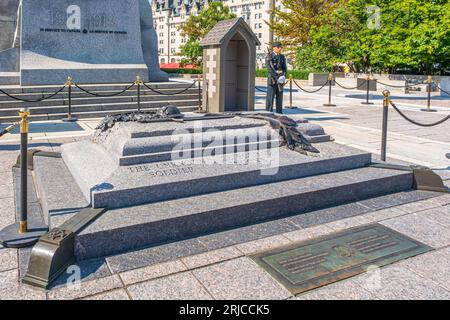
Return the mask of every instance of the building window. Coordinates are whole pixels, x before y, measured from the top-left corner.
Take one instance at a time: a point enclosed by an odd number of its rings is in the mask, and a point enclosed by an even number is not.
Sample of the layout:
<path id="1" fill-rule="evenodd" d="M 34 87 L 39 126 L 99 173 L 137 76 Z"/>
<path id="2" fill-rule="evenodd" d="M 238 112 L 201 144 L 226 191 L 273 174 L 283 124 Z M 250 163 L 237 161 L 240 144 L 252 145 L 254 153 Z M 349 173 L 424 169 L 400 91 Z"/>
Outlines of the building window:
<path id="1" fill-rule="evenodd" d="M 175 63 L 176 61 L 176 59 L 175 58 L 171 58 L 171 63 Z"/>
<path id="2" fill-rule="evenodd" d="M 172 44 L 175 43 L 175 39 L 171 39 L 171 42 Z"/>
<path id="3" fill-rule="evenodd" d="M 161 58 L 160 63 L 164 64 L 165 63 L 165 59 L 163 58 Z"/>
<path id="4" fill-rule="evenodd" d="M 159 44 L 164 44 L 164 40 L 159 40 Z"/>
<path id="5" fill-rule="evenodd" d="M 176 51 L 176 49 L 175 48 L 171 48 L 171 53 L 175 53 Z"/>

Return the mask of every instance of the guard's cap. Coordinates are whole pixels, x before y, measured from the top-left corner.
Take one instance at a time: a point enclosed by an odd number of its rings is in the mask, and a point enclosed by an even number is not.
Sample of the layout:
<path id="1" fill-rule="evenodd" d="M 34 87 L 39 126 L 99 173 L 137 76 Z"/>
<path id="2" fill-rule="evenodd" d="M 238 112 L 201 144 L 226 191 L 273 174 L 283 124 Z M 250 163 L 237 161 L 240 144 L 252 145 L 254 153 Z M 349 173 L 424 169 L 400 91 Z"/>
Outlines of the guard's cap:
<path id="1" fill-rule="evenodd" d="M 282 47 L 282 46 L 281 42 L 280 42 L 276 41 L 278 42 L 273 42 L 272 45 L 272 47 Z"/>

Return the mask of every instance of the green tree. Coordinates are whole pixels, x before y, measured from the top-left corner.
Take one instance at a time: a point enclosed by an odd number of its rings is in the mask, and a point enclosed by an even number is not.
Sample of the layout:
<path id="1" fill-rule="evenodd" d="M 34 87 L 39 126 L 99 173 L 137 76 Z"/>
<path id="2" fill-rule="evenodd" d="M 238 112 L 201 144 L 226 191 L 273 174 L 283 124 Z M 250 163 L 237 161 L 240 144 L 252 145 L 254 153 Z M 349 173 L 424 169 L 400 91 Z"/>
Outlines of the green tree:
<path id="1" fill-rule="evenodd" d="M 230 11 L 229 7 L 220 2 L 211 2 L 208 6 L 201 9 L 197 15 L 190 15 L 186 22 L 180 26 L 179 30 L 182 36 L 187 38 L 187 42 L 180 48 L 180 54 L 185 56 L 181 64 L 193 64 L 200 65 L 202 60 L 202 51 L 199 42 L 219 21 L 235 18 L 237 16 Z"/>
<path id="2" fill-rule="evenodd" d="M 266 21 L 277 37 L 283 40 L 284 46 L 288 51 L 291 51 L 299 46 L 306 45 L 310 42 L 310 30 L 315 27 L 323 24 L 325 22 L 322 19 L 323 14 L 331 12 L 341 4 L 342 0 L 280 0 L 281 3 L 284 8 L 283 10 L 277 7 L 273 10 L 274 19 L 272 23 Z"/>
<path id="3" fill-rule="evenodd" d="M 378 8 L 376 13 L 368 11 L 368 2 L 361 0 L 349 0 L 341 3 L 339 7 L 334 10 L 323 13 L 319 18 L 324 22 L 308 29 L 309 43 L 298 43 L 295 63 L 298 68 L 312 68 L 322 70 L 329 70 L 338 62 L 348 62 L 354 66 L 354 71 L 395 72 L 411 72 L 428 74 L 450 69 L 450 5 L 448 0 L 374 0 L 370 3 Z M 372 24 L 374 18 L 378 20 L 376 24 Z"/>

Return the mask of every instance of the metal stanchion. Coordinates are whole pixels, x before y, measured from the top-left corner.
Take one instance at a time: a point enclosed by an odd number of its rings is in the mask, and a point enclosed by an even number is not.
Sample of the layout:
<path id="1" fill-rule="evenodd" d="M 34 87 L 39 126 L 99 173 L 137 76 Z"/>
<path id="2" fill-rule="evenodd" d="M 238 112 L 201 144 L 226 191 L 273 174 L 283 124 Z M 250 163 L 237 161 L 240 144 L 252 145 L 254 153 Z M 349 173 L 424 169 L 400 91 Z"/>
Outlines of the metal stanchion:
<path id="1" fill-rule="evenodd" d="M 323 104 L 323 106 L 336 106 L 336 105 L 331 103 L 332 84 L 332 83 L 334 79 L 333 80 L 333 75 L 331 72 L 328 77 L 329 89 L 329 93 L 328 102 L 327 104 Z"/>
<path id="2" fill-rule="evenodd" d="M 198 80 L 198 111 L 200 112 L 202 109 L 202 101 L 201 92 L 202 94 L 201 89 L 201 82 L 202 81 Z"/>
<path id="3" fill-rule="evenodd" d="M 386 161 L 386 157 L 387 139 L 387 135 L 388 117 L 389 97 L 390 93 L 388 90 L 384 90 L 383 93 L 384 98 L 383 103 L 383 110 L 382 127 L 382 131 L 381 152 L 381 159 L 382 161 Z"/>
<path id="4" fill-rule="evenodd" d="M 4 247 L 19 248 L 30 246 L 37 242 L 40 236 L 46 233 L 48 229 L 46 225 L 37 222 L 33 220 L 32 223 L 28 224 L 28 208 L 27 204 L 28 196 L 28 158 L 28 121 L 29 111 L 26 107 L 19 110 L 19 115 L 21 119 L 20 126 L 21 143 L 20 148 L 20 188 L 19 201 L 16 200 L 17 206 L 17 210 L 19 214 L 19 222 L 13 224 L 6 227 L 0 231 L 0 242 Z"/>
<path id="5" fill-rule="evenodd" d="M 370 102 L 369 99 L 370 82 L 372 79 L 370 75 L 368 75 L 366 81 L 366 87 L 367 85 L 366 92 L 366 100 L 365 102 L 361 102 L 361 104 L 366 105 L 372 105 L 373 103 L 374 102 Z"/>
<path id="6" fill-rule="evenodd" d="M 427 100 L 427 108 L 422 108 L 421 111 L 430 112 L 434 112 L 438 111 L 435 109 L 431 109 L 431 92 L 432 76 L 428 76 L 427 83 L 427 95 L 428 93 Z"/>
<path id="7" fill-rule="evenodd" d="M 142 111 L 141 110 L 141 86 L 143 82 L 142 81 L 140 76 L 136 76 L 135 85 L 137 85 L 137 90 L 138 98 L 137 102 L 138 112 Z"/>
<path id="8" fill-rule="evenodd" d="M 66 83 L 64 84 L 67 86 L 68 90 L 68 113 L 67 118 L 66 118 L 61 121 L 68 122 L 74 122 L 78 120 L 77 118 L 72 115 L 72 91 L 73 81 L 72 77 L 69 76 Z"/>
<path id="9" fill-rule="evenodd" d="M 293 76 L 291 75 L 289 75 L 289 107 L 286 108 L 292 109 L 296 109 L 298 107 L 294 107 L 293 104 Z"/>

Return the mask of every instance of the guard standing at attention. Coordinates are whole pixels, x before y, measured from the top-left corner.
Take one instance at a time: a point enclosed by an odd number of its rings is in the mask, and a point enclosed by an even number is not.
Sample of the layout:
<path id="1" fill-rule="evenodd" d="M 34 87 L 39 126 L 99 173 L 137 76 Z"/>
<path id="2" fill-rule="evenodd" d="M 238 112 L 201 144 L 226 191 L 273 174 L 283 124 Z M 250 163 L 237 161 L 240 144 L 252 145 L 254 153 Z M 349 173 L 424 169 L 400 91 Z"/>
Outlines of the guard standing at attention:
<path id="1" fill-rule="evenodd" d="M 276 100 L 276 113 L 282 114 L 283 102 L 283 88 L 286 80 L 287 66 L 285 55 L 281 54 L 282 50 L 282 44 L 279 42 L 274 42 L 272 45 L 272 53 L 269 49 L 268 55 L 266 59 L 266 66 L 268 70 L 267 94 L 266 101 L 266 110 L 272 112 L 273 112 L 273 107 L 274 97 Z"/>

